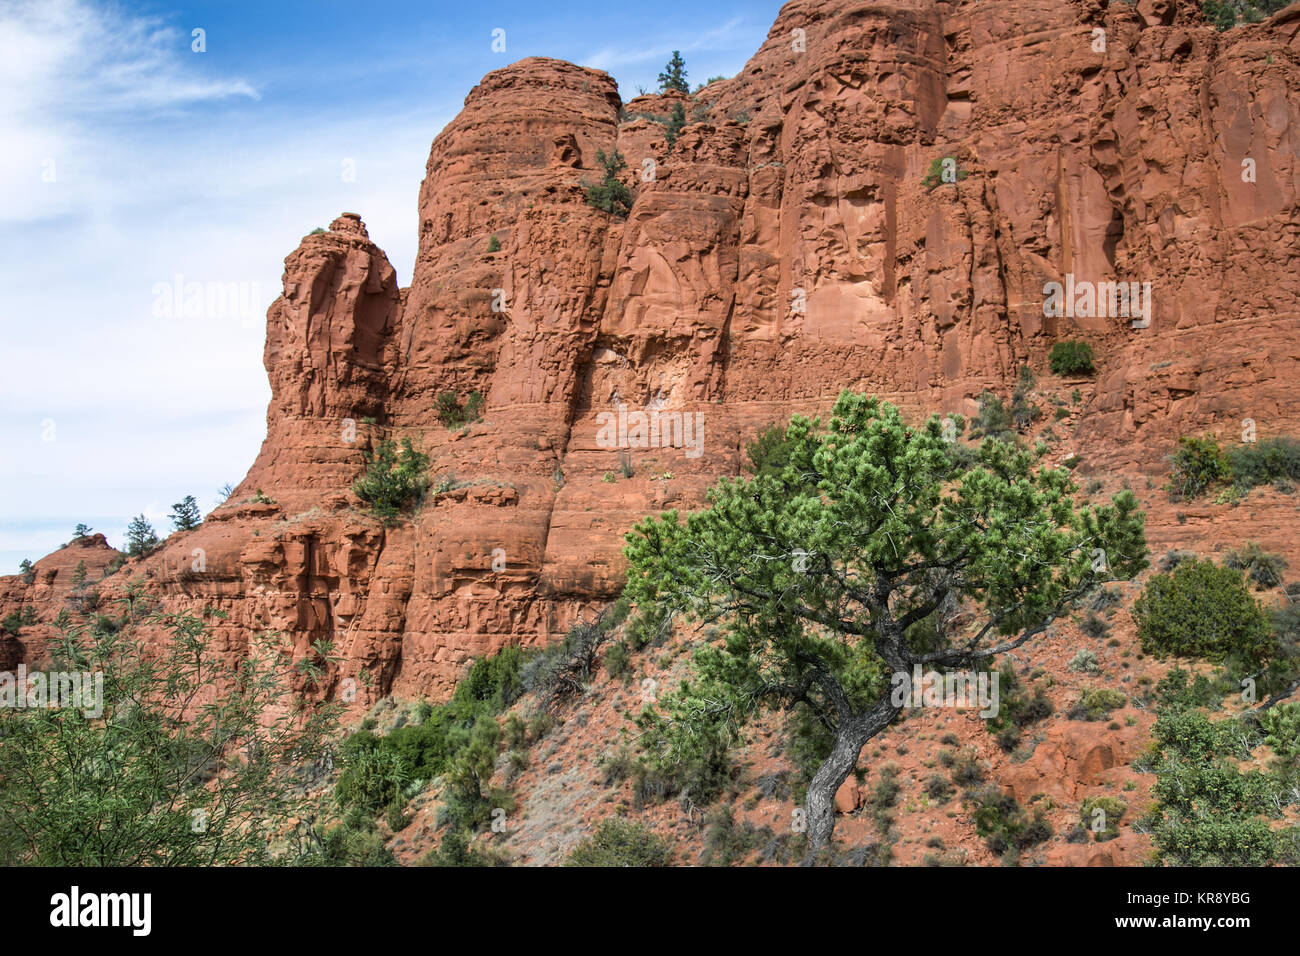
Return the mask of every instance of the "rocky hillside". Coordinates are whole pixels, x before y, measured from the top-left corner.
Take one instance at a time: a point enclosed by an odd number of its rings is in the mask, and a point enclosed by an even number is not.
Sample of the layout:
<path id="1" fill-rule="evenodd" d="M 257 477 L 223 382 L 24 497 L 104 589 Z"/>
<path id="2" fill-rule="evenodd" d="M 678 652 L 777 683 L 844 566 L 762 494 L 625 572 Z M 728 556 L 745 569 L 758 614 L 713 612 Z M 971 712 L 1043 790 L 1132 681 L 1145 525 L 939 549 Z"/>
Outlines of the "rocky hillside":
<path id="1" fill-rule="evenodd" d="M 556 60 L 529 58 L 487 75 L 433 143 L 418 200 L 419 255 L 406 289 L 356 213 L 345 213 L 286 257 L 283 293 L 268 310 L 265 361 L 273 392 L 262 451 L 232 496 L 195 530 L 171 536 L 157 552 L 122 564 L 99 537 L 74 542 L 22 577 L 0 578 L 0 616 L 31 606 L 39 622 L 0 647 L 5 661 L 37 660 L 80 558 L 103 597 L 142 581 L 171 608 L 221 607 L 220 646 L 237 658 L 261 628 L 290 634 L 300 655 L 322 638 L 342 657 L 326 692 L 363 673 L 357 713 L 386 697 L 445 699 L 470 659 L 512 643 L 545 644 L 621 590 L 623 534 L 636 519 L 663 508 L 695 508 L 716 478 L 740 472 L 746 443 L 766 424 L 827 410 L 842 387 L 879 394 L 913 414 L 974 413 L 983 391 L 1008 395 L 1025 365 L 1067 410 L 1050 424 L 1082 480 L 1134 488 L 1147 510 L 1152 551 L 1179 546 L 1208 552 L 1252 538 L 1300 566 L 1294 498 L 1268 490 L 1240 505 L 1171 505 L 1159 489 L 1178 437 L 1210 431 L 1235 442 L 1248 418 L 1263 436 L 1300 432 L 1298 323 L 1300 312 L 1300 4 L 1257 24 L 1217 33 L 1189 0 L 981 0 L 977 2 L 793 0 L 740 74 L 696 91 L 621 99 L 610 75 Z M 386 528 L 350 489 L 379 440 L 407 437 L 431 457 L 432 491 L 417 514 Z M 1049 284 L 1150 283 L 1145 314 L 1049 306 Z M 625 412 L 679 413 L 696 428 L 684 441 L 610 443 L 601 427 Z M 593 208 L 585 194 L 616 150 L 628 161 L 620 176 L 635 198 L 626 218 Z M 1097 375 L 1067 381 L 1048 374 L 1047 352 L 1063 339 L 1086 339 L 1097 355 Z M 1045 777 L 1097 761 L 1065 730 Z M 480 414 L 455 418 L 476 392 L 485 400 Z"/>

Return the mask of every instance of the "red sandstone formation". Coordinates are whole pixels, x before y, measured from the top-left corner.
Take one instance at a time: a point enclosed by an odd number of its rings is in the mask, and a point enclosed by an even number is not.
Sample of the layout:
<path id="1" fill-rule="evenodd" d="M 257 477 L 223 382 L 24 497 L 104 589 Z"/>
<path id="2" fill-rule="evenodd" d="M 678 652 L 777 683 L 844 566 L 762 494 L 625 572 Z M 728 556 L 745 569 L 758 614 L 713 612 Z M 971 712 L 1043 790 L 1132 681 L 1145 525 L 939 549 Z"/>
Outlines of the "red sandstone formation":
<path id="1" fill-rule="evenodd" d="M 715 478 L 739 471 L 744 443 L 767 423 L 826 409 L 844 386 L 879 393 L 918 413 L 969 412 L 984 389 L 1006 392 L 1023 363 L 1045 376 L 1045 353 L 1061 338 L 1088 338 L 1101 368 L 1066 439 L 1083 456 L 1082 475 L 1156 475 L 1178 435 L 1211 430 L 1234 436 L 1248 416 L 1264 435 L 1296 431 L 1300 270 L 1300 4 L 1259 25 L 1215 33 L 1188 0 L 864 3 L 859 0 L 794 0 L 741 74 L 696 93 L 639 97 L 624 106 L 610 75 L 555 60 L 530 58 L 487 75 L 433 144 L 419 198 L 420 255 L 406 290 L 356 214 L 345 213 L 286 258 L 283 295 L 269 309 L 265 360 L 273 391 L 265 445 L 235 494 L 204 523 L 99 586 L 144 579 L 173 609 L 211 605 L 228 611 L 220 644 L 238 655 L 254 630 L 281 629 L 303 654 L 314 639 L 329 638 L 345 660 L 334 681 L 368 670 L 375 680 L 360 706 L 383 694 L 445 696 L 466 660 L 510 642 L 541 643 L 620 589 L 622 533 L 648 511 L 695 507 Z M 411 519 L 386 530 L 350 493 L 367 448 L 384 436 L 409 436 L 429 454 L 441 487 Z M 1146 329 L 1123 317 L 1044 317 L 1044 283 L 1149 281 L 1153 310 Z M 598 440 L 601 413 L 627 409 L 700 414 L 704 441 L 698 458 L 679 447 L 611 448 Z M 625 221 L 586 205 L 584 185 L 600 178 L 597 150 L 624 154 L 636 203 Z M 0 581 L 0 613 L 31 602 L 50 620 L 59 603 L 66 562 L 63 551 L 39 563 L 36 583 Z M 451 430 L 437 420 L 436 396 L 476 390 L 488 399 L 482 422 Z M 689 122 L 670 150 L 660 122 L 680 100 Z M 1153 542 L 1182 535 L 1167 507 L 1151 528 Z M 951 158 L 957 182 L 924 183 L 933 162 Z"/>

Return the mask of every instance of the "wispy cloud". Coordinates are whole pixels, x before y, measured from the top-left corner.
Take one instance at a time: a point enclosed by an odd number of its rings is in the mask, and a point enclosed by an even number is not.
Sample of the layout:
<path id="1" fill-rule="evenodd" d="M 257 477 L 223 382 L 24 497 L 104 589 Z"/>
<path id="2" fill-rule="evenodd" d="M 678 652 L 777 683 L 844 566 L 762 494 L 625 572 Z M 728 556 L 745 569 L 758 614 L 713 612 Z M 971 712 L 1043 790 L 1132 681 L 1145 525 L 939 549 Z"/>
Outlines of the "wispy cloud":
<path id="1" fill-rule="evenodd" d="M 732 17 L 724 23 L 707 31 L 696 33 L 693 38 L 684 43 L 679 39 L 662 39 L 638 43 L 634 46 L 604 46 L 587 55 L 579 61 L 583 65 L 613 73 L 624 67 L 632 67 L 653 63 L 663 66 L 674 49 L 685 54 L 703 50 L 727 49 L 749 37 L 740 30 L 746 19 L 742 17 Z"/>
<path id="2" fill-rule="evenodd" d="M 189 36 L 155 18 L 130 17 L 112 9 L 95 7 L 78 0 L 18 0 L 0 7 L 0 96 L 0 189 L 0 219 L 19 222 L 58 216 L 101 197 L 106 157 L 95 148 L 102 133 L 128 123 L 234 98 L 257 100 L 258 90 L 241 78 L 204 77 L 190 49 Z M 61 179 L 72 188 L 54 192 L 43 188 Z"/>

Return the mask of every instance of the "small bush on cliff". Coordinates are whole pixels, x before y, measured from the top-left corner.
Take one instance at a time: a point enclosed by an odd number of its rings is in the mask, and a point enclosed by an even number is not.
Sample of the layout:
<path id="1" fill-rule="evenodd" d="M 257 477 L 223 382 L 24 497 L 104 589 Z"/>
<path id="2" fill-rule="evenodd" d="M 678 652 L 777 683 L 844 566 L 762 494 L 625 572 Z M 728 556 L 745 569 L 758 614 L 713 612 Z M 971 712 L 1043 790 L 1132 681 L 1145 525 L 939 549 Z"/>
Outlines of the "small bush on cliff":
<path id="1" fill-rule="evenodd" d="M 1228 454 L 1229 468 L 1234 484 L 1243 490 L 1265 484 L 1300 480 L 1300 441 L 1288 436 L 1278 436 L 1234 446 Z"/>
<path id="2" fill-rule="evenodd" d="M 19 610 L 6 615 L 0 622 L 0 629 L 16 637 L 20 634 L 21 628 L 37 624 L 37 617 L 34 608 L 30 605 L 26 605 Z"/>
<path id="3" fill-rule="evenodd" d="M 1039 809 L 1031 818 L 1013 795 L 1005 793 L 997 786 L 989 786 L 968 794 L 968 799 L 974 804 L 973 819 L 977 834 L 985 839 L 989 849 L 998 854 L 1010 854 L 1009 862 L 1015 859 L 1012 851 L 1023 850 L 1050 839 L 1054 831 Z"/>
<path id="4" fill-rule="evenodd" d="M 926 176 L 921 181 L 923 186 L 930 191 L 942 184 L 954 184 L 968 177 L 967 171 L 960 169 L 956 159 L 952 157 L 936 157 L 930 162 Z"/>
<path id="5" fill-rule="evenodd" d="M 429 851 L 416 865 L 423 867 L 499 867 L 510 865 L 505 855 L 490 848 L 482 850 L 471 846 L 470 836 L 464 829 L 452 829 L 447 832 L 436 849 Z"/>
<path id="6" fill-rule="evenodd" d="M 1216 483 L 1228 480 L 1231 476 L 1231 468 L 1215 437 L 1207 435 L 1201 438 L 1186 436 L 1180 439 L 1178 448 L 1171 457 L 1172 466 L 1170 483 L 1168 487 L 1171 497 L 1177 500 L 1193 499 Z"/>
<path id="7" fill-rule="evenodd" d="M 1007 660 L 999 671 L 997 714 L 983 721 L 987 731 L 996 737 L 1001 748 L 1009 753 L 1018 744 L 1022 733 L 1025 728 L 1050 716 L 1055 708 L 1041 686 L 1034 687 L 1032 696 L 1029 689 L 1020 679 L 1011 662 Z"/>
<path id="8" fill-rule="evenodd" d="M 476 390 L 471 392 L 462 405 L 456 392 L 448 391 L 441 393 L 435 401 L 439 420 L 449 428 L 461 427 L 482 419 L 485 400 L 482 394 Z"/>
<path id="9" fill-rule="evenodd" d="M 1171 573 L 1154 575 L 1131 609 L 1142 648 L 1148 654 L 1203 658 L 1217 663 L 1232 662 L 1234 672 L 1251 673 L 1272 654 L 1273 640 L 1265 613 L 1245 585 L 1240 572 L 1206 561 L 1194 560 L 1182 561 Z"/>
<path id="10" fill-rule="evenodd" d="M 670 865 L 673 851 L 663 840 L 641 823 L 613 818 L 608 818 L 600 823 L 592 835 L 581 842 L 566 859 L 566 866 L 591 867 L 661 867 Z"/>
<path id="11" fill-rule="evenodd" d="M 1011 442 L 1015 441 L 1012 418 L 1001 399 L 995 394 L 986 390 L 978 398 L 978 413 L 972 420 L 970 438 L 989 438 Z"/>
<path id="12" fill-rule="evenodd" d="M 632 208 L 633 200 L 630 190 L 618 179 L 618 174 L 626 168 L 626 161 L 622 154 L 616 150 L 608 157 L 602 150 L 598 150 L 596 156 L 598 162 L 605 172 L 599 184 L 586 184 L 586 203 L 605 212 L 625 219 Z"/>
<path id="13" fill-rule="evenodd" d="M 428 488 L 428 456 L 415 450 L 409 438 L 402 438 L 399 454 L 397 443 L 385 438 L 373 453 L 366 456 L 366 473 L 353 484 L 353 492 L 362 500 L 370 504 L 374 513 L 387 525 L 393 524 L 404 509 L 418 505 Z"/>
<path id="14" fill-rule="evenodd" d="M 1264 590 L 1279 587 L 1282 582 L 1282 576 L 1288 565 L 1286 559 L 1280 554 L 1264 551 L 1256 542 L 1248 542 L 1239 550 L 1229 550 L 1223 558 L 1223 565 L 1234 570 L 1246 572 L 1247 576 L 1255 585 L 1257 590 Z"/>
<path id="15" fill-rule="evenodd" d="M 1052 373 L 1058 375 L 1091 375 L 1095 372 L 1094 357 L 1091 346 L 1082 341 L 1068 340 L 1055 343 L 1049 355 L 1049 362 Z"/>
<path id="16" fill-rule="evenodd" d="M 1077 703 L 1068 713 L 1070 719 L 1095 722 L 1107 719 L 1113 710 L 1124 706 L 1127 702 L 1127 697 L 1121 692 L 1108 688 L 1096 688 L 1083 691 Z"/>
<path id="17" fill-rule="evenodd" d="M 1116 838 L 1119 834 L 1118 826 L 1128 808 L 1126 803 L 1118 798 L 1106 796 L 1100 796 L 1085 799 L 1080 806 L 1080 817 L 1081 825 L 1087 828 L 1096 842 L 1105 842 Z"/>
<path id="18" fill-rule="evenodd" d="M 494 253 L 500 250 L 500 241 L 496 235 L 492 235 L 489 239 L 487 247 L 487 253 Z"/>

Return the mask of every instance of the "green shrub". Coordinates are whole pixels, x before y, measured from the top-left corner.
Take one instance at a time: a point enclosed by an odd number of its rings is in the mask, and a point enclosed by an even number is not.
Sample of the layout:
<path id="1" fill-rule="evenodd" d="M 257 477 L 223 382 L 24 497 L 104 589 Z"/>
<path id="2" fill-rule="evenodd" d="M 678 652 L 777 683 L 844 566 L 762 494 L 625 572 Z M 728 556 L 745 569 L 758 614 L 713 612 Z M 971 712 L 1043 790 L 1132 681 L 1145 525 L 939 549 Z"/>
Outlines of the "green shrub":
<path id="1" fill-rule="evenodd" d="M 1276 482 L 1300 480 L 1300 441 L 1287 435 L 1234 446 L 1227 454 L 1229 467 L 1235 486 L 1244 489 Z"/>
<path id="2" fill-rule="evenodd" d="M 437 396 L 435 404 L 439 420 L 449 428 L 458 428 L 481 420 L 486 400 L 479 391 L 472 391 L 462 406 L 456 391 L 445 391 Z"/>
<path id="3" fill-rule="evenodd" d="M 19 610 L 6 615 L 0 622 L 0 629 L 14 636 L 18 636 L 22 627 L 33 625 L 37 622 L 37 616 L 34 607 L 30 605 L 26 605 Z"/>
<path id="4" fill-rule="evenodd" d="M 501 246 L 498 237 L 495 235 L 491 235 L 488 242 L 487 249 L 487 253 L 494 253 L 500 250 Z"/>
<path id="5" fill-rule="evenodd" d="M 1151 828 L 1159 859 L 1168 864 L 1182 866 L 1262 866 L 1274 861 L 1279 845 L 1265 818 L 1277 795 L 1277 781 L 1256 771 L 1240 772 L 1236 762 L 1246 755 L 1231 720 L 1214 723 L 1198 710 L 1179 710 L 1160 714 L 1155 726 L 1155 803 L 1144 821 Z"/>
<path id="6" fill-rule="evenodd" d="M 1239 572 L 1210 563 L 1193 559 L 1181 562 L 1172 572 L 1153 576 L 1132 609 L 1143 651 L 1150 654 L 1202 658 L 1218 663 L 1230 663 L 1232 672 L 1252 672 L 1271 656 L 1274 644 L 1268 623 L 1262 608 L 1246 587 Z"/>
<path id="7" fill-rule="evenodd" d="M 1014 441 L 1012 417 L 1007 411 L 1001 399 L 991 391 L 984 391 L 978 399 L 978 413 L 972 421 L 971 438 L 989 438 Z"/>
<path id="8" fill-rule="evenodd" d="M 953 764 L 951 779 L 956 786 L 972 786 L 983 781 L 984 777 L 984 771 L 974 753 L 961 755 Z"/>
<path id="9" fill-rule="evenodd" d="M 737 825 L 731 807 L 720 806 L 709 813 L 706 819 L 707 826 L 701 860 L 704 865 L 730 865 L 741 861 L 760 845 L 772 839 L 774 834 L 770 827 L 759 828 L 748 822 Z"/>
<path id="10" fill-rule="evenodd" d="M 931 160 L 926 175 L 921 181 L 927 191 L 931 191 L 941 184 L 955 184 L 955 182 L 964 180 L 968 175 L 967 171 L 960 168 L 956 161 L 955 157 L 936 157 Z M 945 179 L 945 160 L 950 161 L 950 167 L 953 171 L 952 178 Z"/>
<path id="11" fill-rule="evenodd" d="M 954 790 L 947 778 L 938 773 L 932 773 L 925 779 L 925 792 L 933 799 L 939 803 L 944 803 L 952 798 Z"/>
<path id="12" fill-rule="evenodd" d="M 1290 0 L 1203 0 L 1202 12 L 1206 19 L 1220 32 L 1227 31 L 1240 23 L 1258 23 L 1268 16 L 1286 7 Z"/>
<path id="13" fill-rule="evenodd" d="M 599 184 L 586 184 L 586 203 L 602 211 L 625 219 L 632 208 L 633 200 L 630 190 L 618 179 L 618 174 L 626 168 L 626 162 L 621 153 L 616 150 L 608 158 L 602 150 L 597 150 L 596 158 L 604 170 L 604 177 Z"/>
<path id="14" fill-rule="evenodd" d="M 1099 674 L 1101 669 L 1096 653 L 1087 649 L 1081 649 L 1075 654 L 1067 665 L 1069 670 L 1090 674 Z"/>
<path id="15" fill-rule="evenodd" d="M 1082 693 L 1078 702 L 1068 715 L 1070 719 L 1092 721 L 1107 720 L 1113 710 L 1124 706 L 1127 702 L 1127 697 L 1123 693 L 1107 688 L 1087 689 Z"/>
<path id="16" fill-rule="evenodd" d="M 1036 812 L 1031 820 L 1015 797 L 992 785 L 969 795 L 974 804 L 973 819 L 977 834 L 983 838 L 994 853 L 1004 854 L 1012 850 L 1023 850 L 1050 839 L 1053 830 L 1040 809 Z"/>
<path id="17" fill-rule="evenodd" d="M 1049 353 L 1049 363 L 1052 373 L 1058 375 L 1091 375 L 1095 373 L 1094 355 L 1091 346 L 1085 342 L 1072 340 L 1056 342 Z"/>
<path id="18" fill-rule="evenodd" d="M 1276 759 L 1288 775 L 1295 775 L 1300 769 L 1297 765 L 1300 754 L 1300 702 L 1289 702 L 1280 704 L 1263 713 L 1259 720 L 1260 728 L 1266 735 L 1265 742 L 1272 750 Z"/>
<path id="19" fill-rule="evenodd" d="M 443 837 L 438 847 L 425 855 L 417 864 L 422 867 L 478 867 L 507 866 L 508 862 L 503 855 L 492 851 L 480 851 L 470 846 L 470 834 L 462 828 L 452 828 Z"/>
<path id="20" fill-rule="evenodd" d="M 1265 552 L 1257 543 L 1249 542 L 1240 551 L 1232 550 L 1226 553 L 1222 562 L 1225 566 L 1234 570 L 1246 572 L 1248 577 L 1255 583 L 1257 590 L 1271 589 L 1281 585 L 1283 574 L 1287 567 L 1287 562 L 1281 554 Z"/>
<path id="21" fill-rule="evenodd" d="M 630 653 L 626 644 L 620 641 L 610 644 L 605 652 L 604 663 L 606 671 L 611 678 L 629 677 L 631 672 Z"/>
<path id="22" fill-rule="evenodd" d="M 1032 695 L 1016 673 L 1011 662 L 1007 661 L 1003 665 L 999 673 L 997 714 L 985 720 L 985 728 L 995 736 L 1000 747 L 1007 752 L 1013 750 L 1019 742 L 1023 728 L 1049 717 L 1053 711 L 1053 704 L 1041 687 L 1035 687 Z"/>
<path id="23" fill-rule="evenodd" d="M 641 823 L 608 817 L 599 824 L 593 834 L 578 845 L 566 860 L 565 866 L 612 867 L 661 867 L 670 865 L 673 851 L 663 840 Z"/>
<path id="24" fill-rule="evenodd" d="M 1116 838 L 1119 834 L 1118 826 L 1128 806 L 1122 799 L 1106 796 L 1100 796 L 1085 799 L 1080 806 L 1080 818 L 1082 826 L 1092 833 L 1096 842 L 1105 842 Z"/>
<path id="25" fill-rule="evenodd" d="M 1188 671 L 1176 667 L 1169 670 L 1156 686 L 1157 705 L 1160 710 L 1173 710 L 1200 707 L 1216 707 L 1220 705 L 1220 697 L 1207 677 L 1199 674 L 1193 679 Z"/>
<path id="26" fill-rule="evenodd" d="M 326 866 L 377 867 L 390 867 L 399 865 L 387 847 L 373 820 L 359 815 L 347 817 L 344 822 L 328 829 L 321 835 L 319 847 L 303 859 L 303 865 Z"/>
<path id="27" fill-rule="evenodd" d="M 380 748 L 377 739 L 367 732 L 360 732 L 349 739 L 350 746 L 344 748 L 344 770 L 335 789 L 336 798 L 341 808 L 357 807 L 372 816 L 388 805 L 400 799 L 403 788 L 410 779 L 409 770 L 399 755 L 389 750 Z"/>
<path id="28" fill-rule="evenodd" d="M 352 491 L 362 500 L 370 504 L 374 513 L 386 525 L 395 523 L 402 510 L 419 504 L 428 488 L 428 456 L 415 450 L 409 438 L 402 438 L 400 454 L 393 440 L 383 439 L 373 454 L 367 454 L 365 473 L 353 485 Z"/>
<path id="29" fill-rule="evenodd" d="M 1180 439 L 1178 448 L 1171 456 L 1172 467 L 1170 483 L 1167 487 L 1174 500 L 1190 500 L 1201 494 L 1213 485 L 1231 479 L 1231 467 L 1216 438 L 1210 435 L 1200 438 L 1186 436 Z"/>

